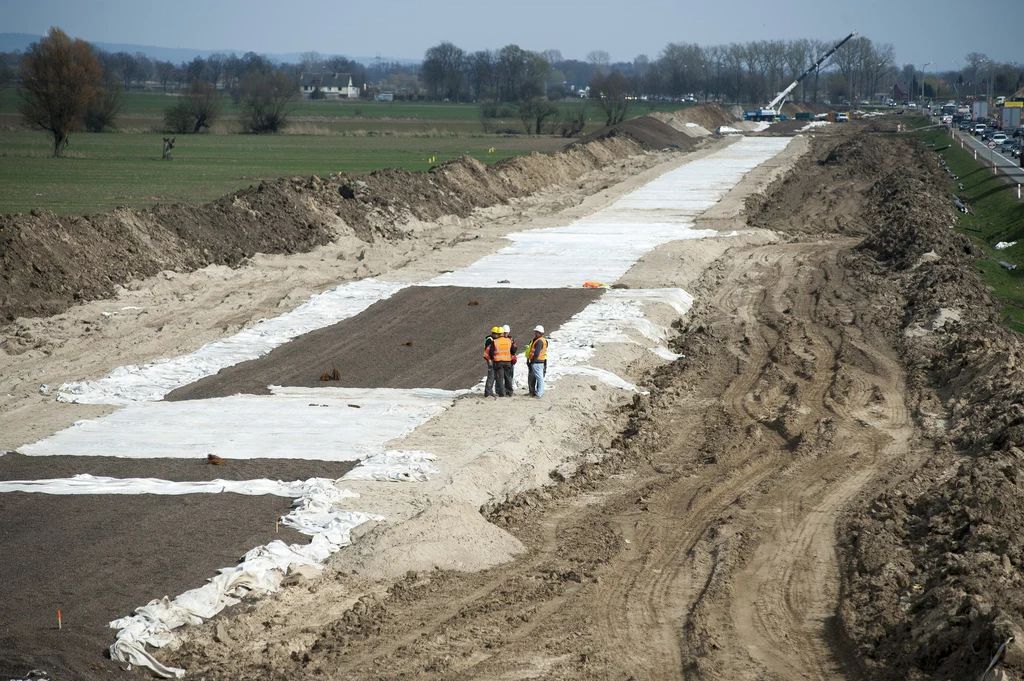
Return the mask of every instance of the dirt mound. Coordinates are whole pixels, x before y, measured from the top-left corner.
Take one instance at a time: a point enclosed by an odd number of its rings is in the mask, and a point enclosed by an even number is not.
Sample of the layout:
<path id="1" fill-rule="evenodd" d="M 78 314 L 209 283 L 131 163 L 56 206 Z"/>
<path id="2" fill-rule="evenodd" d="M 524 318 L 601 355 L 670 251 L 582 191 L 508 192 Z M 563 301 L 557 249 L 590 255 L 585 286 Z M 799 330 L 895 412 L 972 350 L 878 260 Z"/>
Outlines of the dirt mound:
<path id="1" fill-rule="evenodd" d="M 1024 538 L 1019 529 L 1024 519 L 1024 369 L 1018 337 L 999 323 L 997 306 L 974 271 L 977 253 L 968 239 L 949 228 L 957 221 L 948 201 L 949 178 L 939 170 L 935 155 L 914 141 L 867 134 L 858 139 L 815 139 L 815 150 L 758 202 L 763 212 L 750 222 L 829 236 L 852 231 L 868 235 L 859 246 L 840 255 L 852 284 L 873 298 L 875 311 L 858 311 L 858 324 L 878 326 L 898 351 L 907 375 L 907 402 L 918 425 L 919 437 L 879 480 L 880 490 L 849 506 L 839 529 L 841 587 L 839 607 L 839 632 L 870 679 L 947 679 L 980 677 L 996 650 L 1011 636 L 1024 636 Z M 1024 674 L 1024 653 L 1013 643 L 1001 660 L 1012 679 Z"/>
<path id="2" fill-rule="evenodd" d="M 571 148 L 581 145 L 585 146 L 597 141 L 619 138 L 625 138 L 631 140 L 647 149 L 654 150 L 672 149 L 685 151 L 693 149 L 696 143 L 693 138 L 662 121 L 650 116 L 643 116 L 604 128 L 587 135 L 575 144 Z"/>
<path id="3" fill-rule="evenodd" d="M 476 208 L 497 205 L 553 185 L 569 182 L 618 158 L 638 154 L 645 149 L 692 148 L 692 141 L 657 121 L 624 124 L 625 135 L 603 135 L 555 154 L 508 158 L 490 167 L 465 156 L 420 174 L 391 168 L 366 175 L 298 178 L 267 181 L 205 205 L 167 205 L 145 210 L 121 208 L 102 214 L 82 217 L 60 217 L 48 211 L 0 215 L 0 321 L 10 321 L 20 316 L 48 316 L 63 311 L 79 301 L 110 297 L 119 285 L 166 270 L 189 271 L 213 264 L 236 266 L 256 253 L 291 253 L 308 251 L 347 233 L 368 242 L 408 238 L 410 220 L 433 221 L 445 215 L 466 216 Z M 675 142 L 662 139 L 656 127 L 668 128 Z"/>
<path id="4" fill-rule="evenodd" d="M 709 130 L 724 125 L 729 125 L 738 120 L 732 113 L 716 103 L 700 103 L 674 113 L 673 116 L 678 120 L 697 124 Z"/>
<path id="5" fill-rule="evenodd" d="M 786 102 L 781 109 L 781 113 L 788 116 L 793 116 L 797 113 L 824 113 L 830 110 L 830 107 L 821 104 L 811 103 L 804 104 L 793 102 Z"/>

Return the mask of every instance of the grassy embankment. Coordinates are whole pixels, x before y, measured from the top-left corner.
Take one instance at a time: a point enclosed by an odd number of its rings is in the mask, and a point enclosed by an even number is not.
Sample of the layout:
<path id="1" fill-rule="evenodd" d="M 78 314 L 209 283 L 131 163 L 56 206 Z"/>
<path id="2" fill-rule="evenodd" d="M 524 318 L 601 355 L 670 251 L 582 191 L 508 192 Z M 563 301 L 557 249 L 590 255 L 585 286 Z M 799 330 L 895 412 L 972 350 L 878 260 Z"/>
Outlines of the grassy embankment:
<path id="1" fill-rule="evenodd" d="M 122 205 L 142 207 L 157 203 L 209 201 L 267 178 L 329 174 L 340 171 L 358 173 L 392 166 L 420 172 L 465 153 L 489 164 L 506 157 L 560 149 L 567 141 L 555 136 L 500 135 L 483 133 L 475 104 L 408 102 L 297 102 L 288 134 L 260 136 L 236 134 L 178 135 L 173 163 L 160 161 L 162 113 L 176 98 L 160 92 L 129 93 L 116 123 L 121 132 L 95 134 L 73 133 L 66 159 L 50 159 L 51 142 L 47 134 L 24 129 L 16 112 L 16 93 L 9 89 L 0 92 L 0 214 L 46 208 L 63 215 L 94 213 Z M 215 133 L 237 132 L 237 107 L 226 98 L 224 116 Z M 602 125 L 597 107 L 590 104 L 588 131 Z M 497 123 L 498 128 L 523 129 L 517 119 Z M 633 108 L 630 115 L 643 115 L 651 110 L 646 106 Z M 662 102 L 660 110 L 677 110 L 682 105 Z M 571 109 L 583 105 L 573 100 L 562 105 Z"/>
<path id="2" fill-rule="evenodd" d="M 1001 313 L 1005 324 L 1020 333 L 1024 333 L 1024 202 L 1017 199 L 1016 186 L 1003 175 L 994 175 L 990 166 L 985 166 L 980 159 L 976 162 L 972 151 L 956 143 L 939 152 L 958 179 L 951 182 L 951 190 L 970 208 L 971 214 L 961 214 L 959 228 L 973 239 L 984 254 L 976 260 L 975 268 L 1004 306 Z M 944 130 L 928 130 L 916 134 L 925 144 L 937 149 L 950 144 L 952 140 Z M 998 242 L 1019 242 L 1014 246 L 1001 251 L 993 248 Z M 1018 269 L 1010 271 L 999 265 L 999 260 L 1017 265 Z"/>

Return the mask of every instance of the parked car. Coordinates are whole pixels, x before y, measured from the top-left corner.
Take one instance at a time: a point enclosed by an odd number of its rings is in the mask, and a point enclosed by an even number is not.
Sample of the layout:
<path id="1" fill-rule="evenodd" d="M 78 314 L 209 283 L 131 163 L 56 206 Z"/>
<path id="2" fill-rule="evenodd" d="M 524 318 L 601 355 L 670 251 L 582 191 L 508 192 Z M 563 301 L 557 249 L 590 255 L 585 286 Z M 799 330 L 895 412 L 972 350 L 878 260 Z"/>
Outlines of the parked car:
<path id="1" fill-rule="evenodd" d="M 844 112 L 836 113 L 836 122 L 848 122 L 849 118 L 848 114 Z"/>

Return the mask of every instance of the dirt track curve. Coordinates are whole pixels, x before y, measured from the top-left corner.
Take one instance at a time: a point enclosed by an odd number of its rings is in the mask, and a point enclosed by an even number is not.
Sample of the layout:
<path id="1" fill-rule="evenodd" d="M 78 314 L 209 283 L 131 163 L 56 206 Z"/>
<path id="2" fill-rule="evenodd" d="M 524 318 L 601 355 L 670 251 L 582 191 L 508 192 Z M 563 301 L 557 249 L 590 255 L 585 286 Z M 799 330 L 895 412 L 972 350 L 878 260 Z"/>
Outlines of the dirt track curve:
<path id="1" fill-rule="evenodd" d="M 490 510 L 492 520 L 508 527 L 530 550 L 519 561 L 477 574 L 410 574 L 383 599 L 365 598 L 341 619 L 317 631 L 313 643 L 283 659 L 261 655 L 250 670 L 223 666 L 187 644 L 182 652 L 196 674 L 214 678 L 253 674 L 281 678 L 304 678 L 329 672 L 333 678 L 392 679 L 406 676 L 430 679 L 734 679 L 857 678 L 833 632 L 838 586 L 835 549 L 837 512 L 880 472 L 876 462 L 906 456 L 913 433 L 904 404 L 904 376 L 883 338 L 857 325 L 858 310 L 867 304 L 846 282 L 835 257 L 852 239 L 752 247 L 721 260 L 704 278 L 708 293 L 691 317 L 680 351 L 687 356 L 656 375 L 655 405 L 640 397 L 627 414 L 620 454 L 584 468 L 581 476 Z"/>

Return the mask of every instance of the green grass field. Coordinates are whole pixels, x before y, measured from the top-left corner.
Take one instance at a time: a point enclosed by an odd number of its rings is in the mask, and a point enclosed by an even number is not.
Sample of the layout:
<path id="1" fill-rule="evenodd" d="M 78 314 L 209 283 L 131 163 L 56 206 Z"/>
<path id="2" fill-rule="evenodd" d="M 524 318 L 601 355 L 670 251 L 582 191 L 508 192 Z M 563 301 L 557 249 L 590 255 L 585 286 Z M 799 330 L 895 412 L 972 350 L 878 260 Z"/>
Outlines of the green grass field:
<path id="1" fill-rule="evenodd" d="M 420 171 L 447 160 L 466 153 L 488 164 L 509 156 L 560 149 L 567 141 L 554 136 L 484 134 L 475 103 L 298 101 L 286 134 L 258 136 L 237 134 L 237 109 L 227 97 L 223 119 L 215 128 L 216 134 L 178 135 L 173 162 L 160 161 L 163 110 L 176 102 L 176 96 L 157 92 L 129 92 L 113 133 L 72 133 L 67 158 L 51 159 L 48 135 L 25 129 L 16 110 L 17 94 L 12 88 L 0 92 L 0 214 L 46 208 L 63 215 L 93 213 L 124 205 L 139 207 L 168 202 L 206 202 L 269 177 L 323 175 L 338 171 L 363 172 L 392 166 Z M 586 133 L 599 128 L 604 122 L 597 107 L 590 103 Z M 523 130 L 519 120 L 512 118 L 496 123 L 498 129 Z M 652 110 L 646 105 L 633 107 L 629 116 L 644 115 Z M 681 104 L 659 102 L 658 110 L 677 111 Z M 577 109 L 585 103 L 573 100 L 560 105 L 567 109 Z"/>
<path id="2" fill-rule="evenodd" d="M 973 214 L 961 215 L 959 228 L 969 235 L 985 254 L 976 261 L 975 267 L 1003 305 L 1002 316 L 1006 325 L 1024 334 L 1024 201 L 1017 201 L 1015 189 L 1003 175 L 995 175 L 979 161 L 975 161 L 971 152 L 956 144 L 940 152 L 964 189 L 955 188 L 953 192 L 969 206 Z M 915 133 L 928 146 L 939 148 L 950 144 L 951 138 L 942 129 Z M 1017 245 L 1001 251 L 994 248 L 996 243 L 1018 241 Z M 1017 270 L 1010 271 L 998 265 L 999 260 L 1020 266 Z"/>
<path id="3" fill-rule="evenodd" d="M 489 163 L 508 157 L 536 151 L 551 151 L 565 145 L 559 138 L 411 137 L 353 137 L 305 135 L 178 135 L 173 162 L 161 161 L 161 134 L 73 134 L 66 159 L 49 158 L 51 140 L 44 133 L 0 130 L 0 212 L 27 212 L 34 208 L 45 208 L 61 214 L 95 213 L 120 205 L 137 207 L 169 202 L 201 203 L 267 178 L 318 175 L 340 172 L 363 172 L 391 166 L 424 171 L 432 165 L 427 159 L 435 157 L 434 165 L 465 154 Z"/>

